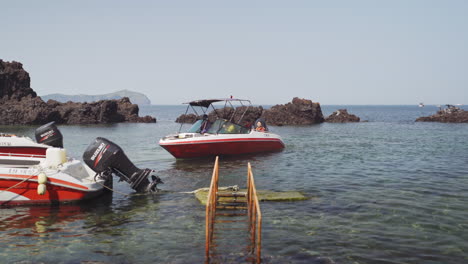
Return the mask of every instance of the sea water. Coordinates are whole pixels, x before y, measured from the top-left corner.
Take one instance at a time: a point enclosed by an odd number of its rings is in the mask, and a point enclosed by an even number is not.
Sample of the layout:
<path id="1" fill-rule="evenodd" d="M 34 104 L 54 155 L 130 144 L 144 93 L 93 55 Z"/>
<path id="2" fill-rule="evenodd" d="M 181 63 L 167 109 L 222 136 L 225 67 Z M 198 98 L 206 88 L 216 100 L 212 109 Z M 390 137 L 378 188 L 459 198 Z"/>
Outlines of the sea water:
<path id="1" fill-rule="evenodd" d="M 271 131 L 282 136 L 286 146 L 283 152 L 224 158 L 220 160 L 221 186 L 238 185 L 245 186 L 247 162 L 251 162 L 257 188 L 280 191 L 295 190 L 303 192 L 310 200 L 295 202 L 262 202 L 263 223 L 262 258 L 265 263 L 468 263 L 468 135 L 468 124 L 416 123 L 415 118 L 435 113 L 437 108 L 432 106 L 321 106 L 325 116 L 342 107 L 369 122 L 304 126 L 269 127 Z M 25 206 L 0 209 L 0 263 L 204 263 L 204 225 L 205 209 L 192 194 L 182 193 L 209 186 L 214 159 L 177 160 L 158 145 L 158 140 L 168 134 L 177 132 L 180 126 L 173 121 L 185 109 L 179 106 L 149 106 L 141 108 L 141 114 L 151 114 L 159 120 L 154 124 L 128 124 L 73 126 L 60 126 L 69 155 L 80 158 L 87 146 L 97 137 L 106 137 L 121 146 L 127 155 L 138 167 L 155 169 L 164 182 L 161 194 L 135 195 L 127 183 L 114 181 L 115 193 L 81 204 L 54 206 Z M 35 127 L 28 126 L 0 127 L 0 131 L 33 137 Z"/>

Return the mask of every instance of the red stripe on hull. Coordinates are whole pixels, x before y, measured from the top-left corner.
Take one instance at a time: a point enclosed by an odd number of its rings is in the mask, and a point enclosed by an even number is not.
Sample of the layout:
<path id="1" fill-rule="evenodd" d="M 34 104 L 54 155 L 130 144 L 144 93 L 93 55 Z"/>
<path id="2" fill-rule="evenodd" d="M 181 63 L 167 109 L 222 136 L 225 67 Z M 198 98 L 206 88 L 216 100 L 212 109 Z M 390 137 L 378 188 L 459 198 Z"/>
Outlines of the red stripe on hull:
<path id="1" fill-rule="evenodd" d="M 103 190 L 103 188 L 93 191 L 82 191 L 65 187 L 53 185 L 48 183 L 46 185 L 47 189 L 45 194 L 41 195 L 37 194 L 37 189 L 38 183 L 36 182 L 27 181 L 20 184 L 14 188 L 7 191 L 12 192 L 25 197 L 30 200 L 22 200 L 0 201 L 0 205 L 32 204 L 44 204 L 80 201 L 94 197 L 100 194 Z M 0 191 L 3 191 L 19 182 L 18 180 L 6 180 L 4 179 L 0 181 Z"/>
<path id="2" fill-rule="evenodd" d="M 46 155 L 46 152 L 47 148 L 39 147 L 17 147 L 9 146 L 7 147 L 4 146 L 0 147 L 0 153 L 23 154 L 21 155 Z"/>
<path id="3" fill-rule="evenodd" d="M 66 185 L 75 188 L 83 189 L 84 190 L 88 190 L 88 187 L 73 183 L 66 181 L 53 178 L 48 178 L 48 181 L 52 183 L 63 185 Z M 31 175 L 27 175 L 9 174 L 0 174 L 0 177 L 11 177 L 21 179 L 21 180 L 28 179 L 37 181 L 37 178 L 39 177 L 35 176 L 31 177 Z M 0 182 L 0 188 L 4 185 Z M 0 178 L 0 181 L 2 181 L 4 180 L 2 180 Z"/>
<path id="4" fill-rule="evenodd" d="M 222 155 L 235 155 L 253 153 L 276 151 L 282 150 L 284 148 L 284 144 L 279 140 L 265 140 L 247 141 L 238 139 L 240 140 L 232 140 L 228 141 L 224 140 L 215 140 L 207 142 L 208 141 L 202 142 L 196 141 L 196 143 L 192 142 L 179 142 L 175 144 L 162 144 L 161 146 L 177 158 L 189 158 Z"/>

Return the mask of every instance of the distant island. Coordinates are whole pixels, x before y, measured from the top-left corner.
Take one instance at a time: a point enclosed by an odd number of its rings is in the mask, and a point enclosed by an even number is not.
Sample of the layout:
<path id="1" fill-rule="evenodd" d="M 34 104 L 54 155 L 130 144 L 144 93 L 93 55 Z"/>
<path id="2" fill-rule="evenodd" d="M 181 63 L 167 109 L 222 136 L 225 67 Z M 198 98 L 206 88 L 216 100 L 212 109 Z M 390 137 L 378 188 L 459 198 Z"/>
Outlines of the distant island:
<path id="1" fill-rule="evenodd" d="M 73 95 L 69 95 L 57 93 L 40 96 L 44 101 L 48 101 L 50 99 L 60 102 L 65 103 L 69 101 L 76 102 L 96 102 L 102 100 L 114 100 L 123 98 L 128 97 L 133 104 L 144 105 L 149 105 L 152 103 L 147 96 L 141 93 L 136 92 L 127 90 L 122 90 L 117 92 L 98 95 L 87 95 L 83 94 Z"/>

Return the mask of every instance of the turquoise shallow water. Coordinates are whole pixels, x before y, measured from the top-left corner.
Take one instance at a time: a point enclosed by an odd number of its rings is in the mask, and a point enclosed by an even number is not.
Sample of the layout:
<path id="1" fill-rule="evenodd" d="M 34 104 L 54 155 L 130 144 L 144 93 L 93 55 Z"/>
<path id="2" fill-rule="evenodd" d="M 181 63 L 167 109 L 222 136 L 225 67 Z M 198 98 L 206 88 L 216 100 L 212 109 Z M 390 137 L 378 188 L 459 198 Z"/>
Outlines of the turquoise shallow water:
<path id="1" fill-rule="evenodd" d="M 283 152 L 221 159 L 221 185 L 244 185 L 247 161 L 252 163 L 257 189 L 298 190 L 309 196 L 310 200 L 299 202 L 261 202 L 263 217 L 263 258 L 266 263 L 468 263 L 468 151 L 468 124 L 414 123 L 417 117 L 434 113 L 436 107 L 396 106 L 347 106 L 347 110 L 370 122 L 354 124 L 327 124 L 299 127 L 271 127 L 272 131 L 283 136 L 286 148 Z M 191 194 L 179 193 L 209 186 L 213 160 L 176 160 L 156 144 L 160 137 L 178 130 L 179 125 L 172 122 L 184 109 L 180 107 L 164 106 L 143 107 L 142 112 L 152 114 L 159 119 L 157 124 L 121 124 L 106 126 L 60 126 L 69 154 L 78 158 L 91 141 L 98 136 L 103 136 L 119 144 L 137 166 L 155 169 L 165 183 L 161 194 L 124 196 L 120 193 L 133 193 L 125 183 L 115 183 L 115 188 L 120 192 L 80 205 L 21 207 L 0 209 L 0 255 L 3 263 L 84 263 L 91 261 L 107 263 L 202 263 L 204 259 L 204 209 Z M 34 127 L 0 127 L 1 131 L 33 136 Z M 322 106 L 325 115 L 342 106 Z"/>

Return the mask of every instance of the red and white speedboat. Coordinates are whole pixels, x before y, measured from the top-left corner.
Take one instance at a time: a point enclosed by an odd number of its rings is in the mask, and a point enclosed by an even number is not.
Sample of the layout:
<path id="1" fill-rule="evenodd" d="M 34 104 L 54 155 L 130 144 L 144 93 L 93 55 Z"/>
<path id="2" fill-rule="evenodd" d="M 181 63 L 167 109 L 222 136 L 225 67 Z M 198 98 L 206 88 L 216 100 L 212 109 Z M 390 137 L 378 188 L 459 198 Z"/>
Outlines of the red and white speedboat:
<path id="1" fill-rule="evenodd" d="M 40 144 L 27 137 L 19 137 L 14 135 L 0 134 L 0 205 L 35 204 L 45 204 L 80 201 L 96 197 L 112 185 L 112 174 L 116 174 L 126 181 L 130 183 L 135 190 L 139 191 L 154 190 L 157 182 L 153 175 L 153 182 L 148 181 L 148 176 L 152 171 L 148 169 L 140 170 L 133 165 L 118 146 L 103 138 L 98 138 L 88 147 L 83 156 L 85 162 L 66 157 L 66 152 L 63 148 L 63 140 L 60 132 L 52 122 L 36 129 L 36 139 Z"/>
<path id="2" fill-rule="evenodd" d="M 222 155 L 235 155 L 253 153 L 277 151 L 284 149 L 284 144 L 280 136 L 270 132 L 268 130 L 258 131 L 252 129 L 250 124 L 248 127 L 239 125 L 251 105 L 249 100 L 235 99 L 230 98 L 228 99 L 222 99 L 200 100 L 189 102 L 186 113 L 187 113 L 190 106 L 198 116 L 198 114 L 194 107 L 200 107 L 203 112 L 203 118 L 195 122 L 191 128 L 186 132 L 179 132 L 165 137 L 160 140 L 159 144 L 176 158 L 189 158 Z M 224 102 L 225 108 L 228 104 L 232 109 L 237 109 L 231 104 L 234 102 L 240 102 L 244 111 L 240 113 L 234 110 L 231 117 L 219 116 L 221 111 L 217 111 L 213 104 L 217 102 Z M 216 116 L 216 120 L 211 123 L 206 112 L 211 105 L 215 111 L 211 112 Z M 242 117 L 237 122 L 233 122 L 235 113 Z M 265 129 L 266 126 L 263 120 L 257 120 L 255 123 L 261 122 Z"/>

